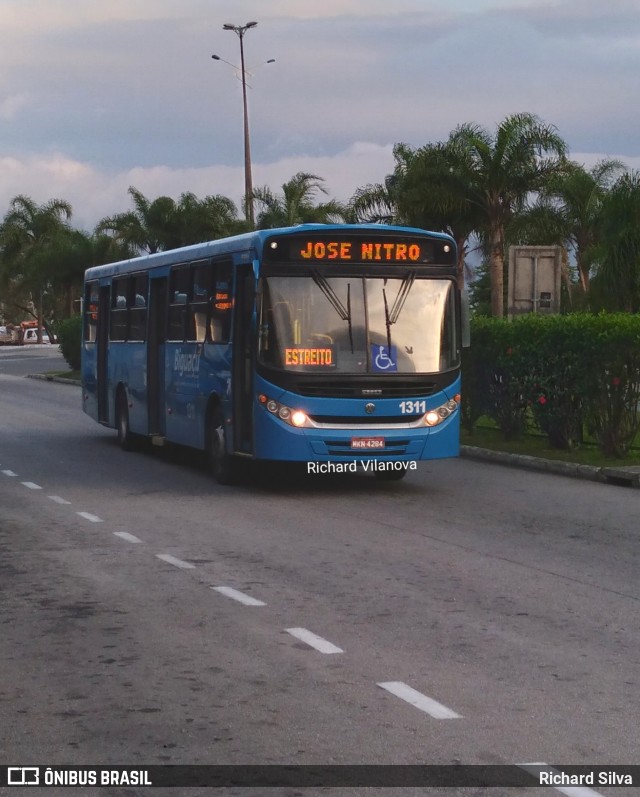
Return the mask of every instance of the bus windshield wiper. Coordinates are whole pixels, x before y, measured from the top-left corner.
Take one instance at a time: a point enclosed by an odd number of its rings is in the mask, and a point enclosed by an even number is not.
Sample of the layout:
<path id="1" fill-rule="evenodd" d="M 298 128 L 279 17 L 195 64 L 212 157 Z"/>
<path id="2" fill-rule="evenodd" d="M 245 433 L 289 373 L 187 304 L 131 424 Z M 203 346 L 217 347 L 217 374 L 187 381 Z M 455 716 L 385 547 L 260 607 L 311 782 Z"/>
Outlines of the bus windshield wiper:
<path id="1" fill-rule="evenodd" d="M 385 317 L 385 321 L 387 337 L 387 341 L 389 356 L 391 351 L 391 323 L 389 309 L 386 292 L 386 284 L 387 280 L 385 278 L 382 291 L 384 306 Z"/>
<path id="2" fill-rule="evenodd" d="M 347 307 L 345 307 L 327 279 L 316 271 L 312 269 L 311 276 L 314 282 L 320 289 L 342 320 L 348 322 L 351 353 L 354 353 L 352 324 L 351 315 L 350 282 L 347 287 Z"/>
<path id="3" fill-rule="evenodd" d="M 407 298 L 410 292 L 416 277 L 416 272 L 412 271 L 404 278 L 388 317 L 387 323 L 389 326 L 396 323 L 401 313 Z M 387 316 L 386 297 L 385 297 L 385 313 Z"/>

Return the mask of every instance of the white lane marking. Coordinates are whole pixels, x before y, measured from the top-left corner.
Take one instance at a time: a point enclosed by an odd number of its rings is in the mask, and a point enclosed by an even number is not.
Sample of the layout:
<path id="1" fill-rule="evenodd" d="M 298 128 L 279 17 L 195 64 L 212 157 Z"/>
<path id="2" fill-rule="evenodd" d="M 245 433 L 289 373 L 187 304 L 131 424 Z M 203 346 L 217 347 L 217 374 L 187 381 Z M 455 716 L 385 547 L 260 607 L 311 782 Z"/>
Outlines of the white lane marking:
<path id="1" fill-rule="evenodd" d="M 266 603 L 233 588 L 224 586 L 212 587 L 211 589 L 219 593 L 248 606 L 265 606 Z"/>
<path id="2" fill-rule="evenodd" d="M 59 496 L 53 495 L 49 495 L 48 498 L 58 504 L 63 505 L 69 505 L 72 503 L 71 502 Z"/>
<path id="3" fill-rule="evenodd" d="M 11 470 L 2 470 L 2 473 L 7 476 L 12 477 L 16 477 L 17 475 L 16 473 Z"/>
<path id="4" fill-rule="evenodd" d="M 284 631 L 304 642 L 315 649 L 324 654 L 334 654 L 344 652 L 343 650 L 327 640 L 319 636 L 304 628 L 289 628 Z"/>
<path id="5" fill-rule="evenodd" d="M 36 490 L 41 490 L 42 488 L 41 486 L 35 483 L 28 481 L 24 481 L 26 482 L 21 482 L 21 484 L 29 489 Z"/>
<path id="6" fill-rule="evenodd" d="M 552 788 L 570 797 L 604 797 L 601 793 L 585 786 L 569 786 L 549 784 L 542 784 L 542 788 Z M 561 772 L 543 762 L 532 762 L 517 765 L 522 769 L 539 778 L 540 772 L 543 771 L 551 773 L 555 776 L 561 776 Z"/>
<path id="7" fill-rule="evenodd" d="M 88 512 L 77 512 L 78 515 L 91 522 L 95 523 L 104 522 L 101 518 Z"/>
<path id="8" fill-rule="evenodd" d="M 402 682 L 382 682 L 377 685 L 433 717 L 437 719 L 450 719 L 461 718 L 461 716 L 452 710 L 442 704 L 423 694 Z"/>
<path id="9" fill-rule="evenodd" d="M 168 554 L 156 554 L 157 558 L 162 560 L 177 567 L 184 569 L 191 569 L 196 567 L 192 564 L 179 559 Z"/>
<path id="10" fill-rule="evenodd" d="M 143 541 L 134 535 L 127 532 L 119 531 L 117 532 L 113 532 L 114 535 L 119 537 L 129 542 L 141 544 Z"/>

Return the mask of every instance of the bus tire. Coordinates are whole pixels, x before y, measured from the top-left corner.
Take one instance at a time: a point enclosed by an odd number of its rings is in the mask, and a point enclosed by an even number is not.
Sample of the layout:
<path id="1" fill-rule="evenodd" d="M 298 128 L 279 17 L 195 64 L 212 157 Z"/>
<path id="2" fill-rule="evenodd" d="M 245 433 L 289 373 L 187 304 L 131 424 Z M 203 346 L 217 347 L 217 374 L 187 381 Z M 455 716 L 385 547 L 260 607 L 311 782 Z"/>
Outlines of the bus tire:
<path id="1" fill-rule="evenodd" d="M 407 469 L 403 468 L 400 470 L 392 470 L 376 471 L 375 474 L 376 479 L 383 481 L 398 481 L 403 479 L 407 473 Z"/>
<path id="2" fill-rule="evenodd" d="M 116 425 L 118 442 L 122 450 L 127 451 L 133 451 L 136 447 L 136 437 L 131 431 L 129 423 L 129 419 L 128 402 L 125 389 L 121 387 L 117 392 L 116 401 Z"/>
<path id="3" fill-rule="evenodd" d="M 219 408 L 212 413 L 208 424 L 207 441 L 207 458 L 210 471 L 218 483 L 222 485 L 232 485 L 237 481 L 238 471 L 236 459 L 227 452 L 226 442 L 226 429 L 223 414 Z"/>

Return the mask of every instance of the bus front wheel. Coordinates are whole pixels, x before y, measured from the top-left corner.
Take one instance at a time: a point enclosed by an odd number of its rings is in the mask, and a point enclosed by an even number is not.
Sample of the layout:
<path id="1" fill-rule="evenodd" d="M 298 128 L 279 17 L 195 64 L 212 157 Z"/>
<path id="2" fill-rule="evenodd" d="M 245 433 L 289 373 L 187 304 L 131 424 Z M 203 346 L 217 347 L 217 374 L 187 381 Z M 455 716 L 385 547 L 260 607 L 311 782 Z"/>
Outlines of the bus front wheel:
<path id="1" fill-rule="evenodd" d="M 228 454 L 226 443 L 226 433 L 224 419 L 221 411 L 217 410 L 213 414 L 208 425 L 207 451 L 209 468 L 213 476 L 219 484 L 228 485 L 235 483 L 237 479 L 237 463 L 234 457 Z"/>

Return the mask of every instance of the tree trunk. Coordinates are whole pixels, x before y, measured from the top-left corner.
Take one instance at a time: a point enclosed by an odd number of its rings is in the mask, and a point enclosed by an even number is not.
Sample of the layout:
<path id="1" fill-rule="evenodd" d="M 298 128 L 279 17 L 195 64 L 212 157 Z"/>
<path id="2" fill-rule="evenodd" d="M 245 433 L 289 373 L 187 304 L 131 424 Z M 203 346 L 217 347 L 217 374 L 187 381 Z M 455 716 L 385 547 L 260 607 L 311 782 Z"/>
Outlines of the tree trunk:
<path id="1" fill-rule="evenodd" d="M 504 234 L 502 225 L 498 224 L 490 228 L 489 253 L 489 263 L 491 283 L 491 313 L 493 317 L 502 318 L 504 315 Z"/>

